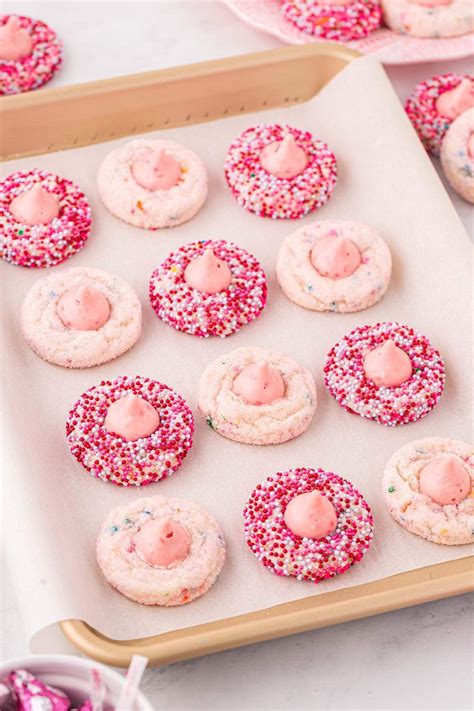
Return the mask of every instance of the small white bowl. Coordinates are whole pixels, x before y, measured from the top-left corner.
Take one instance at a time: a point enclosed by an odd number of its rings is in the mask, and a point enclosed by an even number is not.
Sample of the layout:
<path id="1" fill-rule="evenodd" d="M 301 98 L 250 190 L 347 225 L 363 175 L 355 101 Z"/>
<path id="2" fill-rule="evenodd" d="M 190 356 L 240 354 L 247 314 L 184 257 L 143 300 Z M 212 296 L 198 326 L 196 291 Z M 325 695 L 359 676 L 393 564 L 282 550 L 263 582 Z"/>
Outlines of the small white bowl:
<path id="1" fill-rule="evenodd" d="M 90 690 L 90 670 L 94 668 L 99 669 L 107 689 L 104 704 L 106 708 L 115 708 L 125 683 L 125 677 L 114 670 L 91 660 L 71 655 L 36 655 L 10 660 L 0 665 L 0 680 L 16 669 L 25 669 L 45 683 L 64 691 L 75 704 L 82 702 L 88 697 Z M 155 711 L 154 707 L 150 704 L 142 693 L 138 692 L 134 706 L 130 711 Z"/>

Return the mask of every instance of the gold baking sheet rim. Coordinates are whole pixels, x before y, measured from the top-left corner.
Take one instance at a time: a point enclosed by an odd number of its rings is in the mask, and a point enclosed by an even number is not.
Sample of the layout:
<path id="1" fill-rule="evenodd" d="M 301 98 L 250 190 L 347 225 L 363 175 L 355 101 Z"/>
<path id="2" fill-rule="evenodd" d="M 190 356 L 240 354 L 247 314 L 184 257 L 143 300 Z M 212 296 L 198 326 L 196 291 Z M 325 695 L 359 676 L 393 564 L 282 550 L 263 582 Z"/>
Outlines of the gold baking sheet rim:
<path id="1" fill-rule="evenodd" d="M 351 61 L 361 55 L 355 51 L 334 43 L 297 46 L 53 89 L 45 89 L 21 95 L 2 97 L 0 101 L 0 159 L 7 160 L 83 146 L 156 130 L 209 121 L 227 116 L 303 102 L 313 96 Z M 80 620 L 66 620 L 59 623 L 64 635 L 84 654 L 105 664 L 127 667 L 132 655 L 138 653 L 148 657 L 151 665 L 161 665 L 369 616 L 467 592 L 474 590 L 473 558 L 469 557 L 411 571 L 370 583 L 306 598 L 246 614 L 146 638 L 122 641 L 109 639 Z"/>

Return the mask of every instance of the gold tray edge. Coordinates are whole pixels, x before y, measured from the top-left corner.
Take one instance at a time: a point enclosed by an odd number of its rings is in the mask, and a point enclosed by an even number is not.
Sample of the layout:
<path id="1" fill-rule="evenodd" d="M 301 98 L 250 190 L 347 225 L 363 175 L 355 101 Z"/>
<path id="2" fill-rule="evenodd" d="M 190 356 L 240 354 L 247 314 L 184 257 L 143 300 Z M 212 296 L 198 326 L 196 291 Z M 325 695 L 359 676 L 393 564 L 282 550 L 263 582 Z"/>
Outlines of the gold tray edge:
<path id="1" fill-rule="evenodd" d="M 110 665 L 124 667 L 128 666 L 131 656 L 139 653 L 148 657 L 151 665 L 158 666 L 301 632 L 324 627 L 365 617 L 474 591 L 474 556 L 459 559 L 418 569 L 366 584 L 298 600 L 255 612 L 142 639 L 119 641 L 105 637 L 80 620 L 66 620 L 58 623 L 64 634 L 80 651 L 98 661 Z"/>

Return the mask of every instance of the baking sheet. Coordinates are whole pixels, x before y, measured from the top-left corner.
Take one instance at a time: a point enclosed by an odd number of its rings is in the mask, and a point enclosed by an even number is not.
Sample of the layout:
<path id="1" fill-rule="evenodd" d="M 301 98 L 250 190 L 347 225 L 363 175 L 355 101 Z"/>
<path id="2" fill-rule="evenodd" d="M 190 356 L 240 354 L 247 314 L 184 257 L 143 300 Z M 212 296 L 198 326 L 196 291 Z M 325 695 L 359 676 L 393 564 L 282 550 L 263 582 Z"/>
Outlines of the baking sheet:
<path id="1" fill-rule="evenodd" d="M 3 164 L 2 173 L 35 166 L 49 169 L 79 182 L 92 202 L 94 225 L 89 244 L 63 267 L 89 264 L 125 276 L 139 293 L 144 309 L 143 337 L 129 353 L 102 367 L 70 372 L 42 361 L 24 344 L 17 321 L 21 302 L 32 282 L 51 271 L 25 270 L 3 263 L 5 452 L 3 504 L 8 541 L 6 556 L 34 651 L 45 651 L 41 630 L 62 619 L 77 618 L 115 639 L 144 637 L 228 617 L 340 588 L 345 588 L 469 554 L 472 547 L 441 547 L 408 534 L 393 521 L 384 508 L 379 483 L 384 464 L 398 447 L 421 436 L 445 436 L 470 439 L 470 395 L 471 305 L 468 237 L 409 123 L 379 63 L 368 57 L 351 62 L 318 96 L 305 104 L 157 133 L 186 144 L 202 155 L 210 171 L 210 198 L 200 213 L 188 224 L 153 234 L 115 220 L 99 203 L 94 179 L 101 160 L 120 141 Z M 339 161 L 339 182 L 333 197 L 316 217 L 362 220 L 378 228 L 392 249 L 394 269 L 391 285 L 383 301 L 360 314 L 317 314 L 300 309 L 285 298 L 274 277 L 276 254 L 284 235 L 316 215 L 294 222 L 264 220 L 239 208 L 223 180 L 222 166 L 228 144 L 239 131 L 261 120 L 288 122 L 311 131 L 331 145 Z M 375 539 L 364 560 L 344 575 L 317 586 L 271 575 L 250 553 L 243 539 L 241 512 L 249 493 L 259 481 L 276 471 L 296 466 L 321 466 L 349 478 L 366 496 L 375 514 Z M 228 545 L 228 560 L 214 588 L 202 598 L 182 608 L 150 609 L 129 601 L 109 587 L 95 564 L 95 537 L 108 510 L 136 497 L 159 494 L 189 497 L 207 508 L 220 520 Z M 105 377 L 113 378 L 121 374 L 143 374 L 165 382 L 185 396 L 196 414 L 195 444 L 183 466 L 168 480 L 137 490 L 125 490 L 91 478 L 70 456 L 63 432 L 68 410 L 82 392 Z M 445 356 L 448 386 L 437 408 L 422 421 L 404 427 L 386 428 L 344 412 L 324 389 L 321 374 L 325 355 L 334 342 L 355 326 L 385 319 L 403 321 L 427 334 Z M 285 444 L 267 448 L 236 444 L 215 434 L 199 417 L 196 407 L 198 377 L 210 359 L 242 345 L 254 345 L 283 350 L 315 374 L 319 403 L 314 420 L 304 436 Z M 201 238 L 223 238 L 237 242 L 254 253 L 265 268 L 269 282 L 269 303 L 257 321 L 225 340 L 202 340 L 177 332 L 158 320 L 148 302 L 148 280 L 153 268 L 177 246 Z"/>

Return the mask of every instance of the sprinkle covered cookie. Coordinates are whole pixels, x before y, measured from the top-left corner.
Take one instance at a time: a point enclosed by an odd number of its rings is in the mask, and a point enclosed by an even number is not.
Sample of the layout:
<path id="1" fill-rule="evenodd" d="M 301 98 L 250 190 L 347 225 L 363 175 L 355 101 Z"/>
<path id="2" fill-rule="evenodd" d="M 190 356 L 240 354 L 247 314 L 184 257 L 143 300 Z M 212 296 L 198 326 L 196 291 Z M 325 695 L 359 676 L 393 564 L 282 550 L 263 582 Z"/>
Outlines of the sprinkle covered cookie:
<path id="1" fill-rule="evenodd" d="M 13 173 L 0 182 L 0 217 L 1 245 L 0 252 L 3 259 L 15 265 L 29 267 L 51 267 L 64 261 L 81 249 L 89 236 L 91 221 L 91 210 L 87 199 L 82 191 L 72 182 L 44 170 L 34 169 L 29 171 Z"/>
<path id="2" fill-rule="evenodd" d="M 310 35 L 330 40 L 346 42 L 365 38 L 369 33 L 380 27 L 382 16 L 381 6 L 379 0 L 283 0 L 279 9 L 283 16 L 300 30 Z"/>
<path id="3" fill-rule="evenodd" d="M 452 545 L 460 545 L 474 542 L 474 447 L 464 442 L 445 438 L 424 438 L 409 443 L 396 452 L 389 461 L 385 469 L 382 481 L 383 497 L 390 513 L 398 523 L 412 533 L 439 544 Z"/>
<path id="4" fill-rule="evenodd" d="M 193 502 L 184 499 L 156 496 L 138 499 L 131 503 L 117 507 L 109 514 L 103 525 L 97 541 L 97 561 L 107 581 L 122 594 L 135 601 L 145 605 L 174 606 L 185 604 L 204 594 L 215 582 L 224 564 L 225 558 L 225 543 L 217 521 L 205 510 Z"/>
<path id="5" fill-rule="evenodd" d="M 230 146 L 224 167 L 226 179 L 239 204 L 260 216 L 275 218 L 299 218 L 322 206 L 331 196 L 337 180 L 337 166 L 335 156 L 325 143 L 313 137 L 310 132 L 276 124 L 259 124 L 246 130 L 235 139 Z"/>
<path id="6" fill-rule="evenodd" d="M 301 434 L 308 428 L 317 406 L 316 388 L 312 374 L 284 354 L 255 347 L 242 347 L 216 359 L 206 369 L 200 379 L 198 402 L 199 408 L 206 421 L 213 430 L 227 438 L 240 442 L 257 445 L 277 444 L 294 438 Z"/>
<path id="7" fill-rule="evenodd" d="M 243 514 L 245 535 L 248 546 L 265 567 L 280 576 L 292 576 L 317 583 L 346 571 L 361 559 L 370 545 L 373 535 L 373 517 L 367 502 L 352 484 L 338 475 L 320 469 L 298 468 L 270 476 L 252 492 Z"/>
<path id="8" fill-rule="evenodd" d="M 39 88 L 49 81 L 59 68 L 62 62 L 62 44 L 53 30 L 45 23 L 25 16 L 9 15 L 0 15 L 0 94 L 7 95 L 25 92 Z"/>
<path id="9" fill-rule="evenodd" d="M 387 26 L 396 32 L 423 38 L 429 38 L 452 37 L 467 34 L 474 31 L 474 10 L 471 0 L 382 0 L 383 18 Z"/>
<path id="10" fill-rule="evenodd" d="M 416 421 L 428 414 L 438 401 L 444 388 L 445 380 L 445 368 L 441 356 L 426 337 L 407 326 L 391 322 L 382 322 L 374 325 L 358 327 L 349 333 L 330 350 L 324 366 L 324 381 L 331 394 L 345 410 L 385 425 L 394 426 Z"/>
<path id="11" fill-rule="evenodd" d="M 123 486 L 139 486 L 160 480 L 172 474 L 181 464 L 192 445 L 194 422 L 192 413 L 184 399 L 169 387 L 149 378 L 121 376 L 112 381 L 104 381 L 86 391 L 70 410 L 66 425 L 67 441 L 73 456 L 88 471 L 94 476 Z"/>
<path id="12" fill-rule="evenodd" d="M 407 113 L 425 148 L 434 155 L 439 155 L 442 141 L 446 132 L 454 119 L 470 108 L 474 107 L 474 78 L 467 75 L 449 73 L 442 75 L 438 75 L 417 85 L 407 100 L 405 107 Z"/>
<path id="13" fill-rule="evenodd" d="M 139 338 L 141 330 L 141 304 L 135 291 L 122 279 L 97 269 L 79 267 L 55 272 L 35 283 L 28 293 L 23 303 L 21 313 L 21 326 L 26 340 L 33 350 L 46 361 L 68 368 L 84 368 L 110 361 L 131 348 Z"/>
<path id="14" fill-rule="evenodd" d="M 161 139 L 135 139 L 112 151 L 102 163 L 98 171 L 97 182 L 99 194 L 104 204 L 112 214 L 129 224 L 151 230 L 175 226 L 192 219 L 206 201 L 208 190 L 208 179 L 206 167 L 200 158 L 191 150 L 173 141 Z"/>
<path id="15" fill-rule="evenodd" d="M 315 222 L 300 228 L 285 238 L 279 251 L 276 272 L 281 288 L 289 299 L 299 305 L 315 311 L 352 312 L 368 308 L 382 298 L 389 284 L 392 263 L 390 249 L 375 229 L 363 224 L 340 220 L 327 220 Z"/>
<path id="16" fill-rule="evenodd" d="M 267 287 L 265 273 L 256 258 L 235 244 L 221 240 L 202 240 L 185 245 L 168 257 L 152 274 L 149 289 L 151 305 L 160 318 L 177 330 L 201 337 L 217 336 L 225 337 L 235 332 L 258 316 L 265 306 L 267 295 Z"/>
<path id="17" fill-rule="evenodd" d="M 443 140 L 441 148 L 441 163 L 445 174 L 451 185 L 458 194 L 470 203 L 474 203 L 474 107 L 464 112 L 453 121 Z"/>

